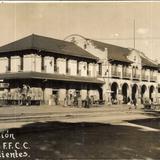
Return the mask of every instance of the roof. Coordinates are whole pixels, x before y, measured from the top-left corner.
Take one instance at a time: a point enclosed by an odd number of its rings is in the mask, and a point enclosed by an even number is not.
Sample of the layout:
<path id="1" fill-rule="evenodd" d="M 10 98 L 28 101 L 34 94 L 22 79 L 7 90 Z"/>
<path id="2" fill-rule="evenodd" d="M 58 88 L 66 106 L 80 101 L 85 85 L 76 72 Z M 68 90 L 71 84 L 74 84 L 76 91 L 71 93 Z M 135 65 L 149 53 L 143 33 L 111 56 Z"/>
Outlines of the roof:
<path id="1" fill-rule="evenodd" d="M 114 45 L 98 41 L 90 39 L 89 39 L 94 46 L 99 49 L 103 51 L 104 51 L 106 47 L 108 50 L 108 58 L 111 60 L 113 60 L 125 62 L 132 63 L 127 57 L 130 53 L 130 49 Z"/>
<path id="2" fill-rule="evenodd" d="M 160 73 L 160 64 L 158 64 L 158 70 Z"/>
<path id="3" fill-rule="evenodd" d="M 17 51 L 27 50 L 31 49 L 55 53 L 66 55 L 74 56 L 77 57 L 81 57 L 89 59 L 97 60 L 98 58 L 95 56 L 82 49 L 76 45 L 74 43 L 61 40 L 50 38 L 38 35 L 33 34 L 26 37 L 8 44 L 1 47 L 0 48 L 0 53 L 3 53 Z"/>
<path id="4" fill-rule="evenodd" d="M 108 50 L 108 58 L 111 60 L 121 61 L 123 62 L 134 63 L 127 58 L 127 57 L 131 52 L 133 49 L 126 48 L 110 44 L 97 41 L 93 40 L 90 40 L 93 45 L 97 48 L 104 51 L 106 47 Z M 159 66 L 153 62 L 153 61 L 148 58 L 143 54 L 143 56 L 140 55 L 142 60 L 142 64 L 143 66 L 147 66 L 156 68 Z"/>
<path id="5" fill-rule="evenodd" d="M 61 81 L 76 82 L 97 84 L 103 84 L 104 82 L 100 80 L 96 79 L 98 78 L 88 77 L 73 76 L 58 74 L 53 74 L 37 72 L 17 72 L 15 73 L 6 73 L 0 74 L 0 79 L 12 80 L 15 79 L 39 79 L 56 80 Z"/>
<path id="6" fill-rule="evenodd" d="M 150 60 L 147 58 L 141 56 L 141 58 L 142 62 L 141 62 L 143 66 L 153 67 L 154 68 L 158 68 L 158 65 L 154 63 Z"/>

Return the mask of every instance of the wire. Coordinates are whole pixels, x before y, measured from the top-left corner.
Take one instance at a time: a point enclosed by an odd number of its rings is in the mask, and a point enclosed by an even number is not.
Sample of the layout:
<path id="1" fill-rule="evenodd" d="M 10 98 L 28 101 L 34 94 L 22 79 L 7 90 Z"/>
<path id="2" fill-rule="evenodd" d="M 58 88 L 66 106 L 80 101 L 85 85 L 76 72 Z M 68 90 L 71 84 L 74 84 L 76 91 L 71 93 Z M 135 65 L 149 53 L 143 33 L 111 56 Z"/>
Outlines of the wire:
<path id="1" fill-rule="evenodd" d="M 133 38 L 131 37 L 127 37 L 129 38 L 90 38 L 96 40 L 98 41 L 99 40 L 133 40 Z M 152 40 L 156 39 L 160 40 L 160 37 L 137 37 L 134 39 L 139 40 Z"/>

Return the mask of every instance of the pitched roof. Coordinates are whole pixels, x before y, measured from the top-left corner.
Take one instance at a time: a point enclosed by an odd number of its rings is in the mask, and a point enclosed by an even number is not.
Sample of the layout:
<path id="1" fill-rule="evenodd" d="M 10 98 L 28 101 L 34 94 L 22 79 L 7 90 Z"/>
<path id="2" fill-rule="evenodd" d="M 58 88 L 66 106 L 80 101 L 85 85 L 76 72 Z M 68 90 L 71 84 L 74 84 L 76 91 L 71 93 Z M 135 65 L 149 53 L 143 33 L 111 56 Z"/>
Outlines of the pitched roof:
<path id="1" fill-rule="evenodd" d="M 94 46 L 99 49 L 103 51 L 104 51 L 106 47 L 108 50 L 108 57 L 110 60 L 114 60 L 119 61 L 133 63 L 126 57 L 129 55 L 130 51 L 130 49 L 114 45 L 98 41 L 90 39 L 89 39 Z"/>
<path id="2" fill-rule="evenodd" d="M 94 46 L 99 49 L 104 51 L 106 47 L 108 50 L 108 58 L 112 60 L 120 61 L 125 62 L 132 63 L 132 61 L 130 61 L 127 57 L 131 52 L 133 49 L 126 48 L 110 44 L 98 41 L 97 41 L 90 39 L 89 39 Z M 156 68 L 159 66 L 156 64 L 142 53 L 143 55 L 144 56 L 140 55 L 142 60 L 142 64 L 143 66 L 147 66 Z"/>
<path id="3" fill-rule="evenodd" d="M 77 82 L 86 83 L 99 84 L 103 84 L 104 82 L 100 80 L 96 79 L 98 78 L 88 77 L 72 76 L 60 74 L 53 74 L 37 72 L 17 72 L 15 73 L 6 73 L 0 74 L 0 79 L 12 79 L 10 80 L 15 79 L 39 79 L 56 80 L 60 81 Z"/>
<path id="4" fill-rule="evenodd" d="M 73 56 L 78 57 L 82 57 L 84 58 L 97 60 L 98 58 L 95 56 L 82 49 L 76 45 L 71 42 L 69 42 L 61 40 L 50 38 L 33 34 L 26 37 L 8 44 L 1 47 L 0 48 L 0 53 L 4 53 L 9 52 L 26 50 L 31 49 L 39 50 L 49 52 L 56 53 L 60 54 Z"/>
<path id="5" fill-rule="evenodd" d="M 142 63 L 141 61 L 142 65 L 142 66 L 146 66 L 156 68 L 158 68 L 158 64 L 157 64 L 153 62 L 149 59 L 146 57 L 142 57 L 141 55 L 141 57 Z"/>

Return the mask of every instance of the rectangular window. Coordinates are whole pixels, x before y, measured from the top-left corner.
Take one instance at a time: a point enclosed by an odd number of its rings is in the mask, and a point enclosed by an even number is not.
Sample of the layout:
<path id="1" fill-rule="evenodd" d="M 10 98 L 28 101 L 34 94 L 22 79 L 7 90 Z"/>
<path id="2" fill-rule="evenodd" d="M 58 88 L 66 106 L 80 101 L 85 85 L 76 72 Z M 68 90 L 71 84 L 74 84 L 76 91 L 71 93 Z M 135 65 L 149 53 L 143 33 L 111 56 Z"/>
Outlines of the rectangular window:
<path id="1" fill-rule="evenodd" d="M 125 66 L 123 66 L 123 74 L 126 75 L 127 71 L 127 67 Z"/>
<path id="2" fill-rule="evenodd" d="M 77 61 L 77 76 L 80 72 L 79 67 L 79 61 Z"/>
<path id="3" fill-rule="evenodd" d="M 145 76 L 145 71 L 146 73 L 145 69 L 142 69 L 142 75 Z"/>
<path id="4" fill-rule="evenodd" d="M 133 66 L 132 71 L 133 77 L 137 77 L 138 67 Z"/>
<path id="5" fill-rule="evenodd" d="M 54 72 L 57 72 L 58 71 L 57 66 L 57 58 L 55 56 L 54 61 Z"/>
<path id="6" fill-rule="evenodd" d="M 69 60 L 67 58 L 66 61 L 66 73 L 69 73 L 69 65 L 68 64 Z"/>
<path id="7" fill-rule="evenodd" d="M 150 70 L 150 76 L 153 77 L 153 70 Z"/>
<path id="8" fill-rule="evenodd" d="M 44 68 L 44 56 L 42 56 L 41 59 L 41 69 L 43 72 Z"/>
<path id="9" fill-rule="evenodd" d="M 112 73 L 117 73 L 117 66 L 118 65 L 114 64 L 112 66 Z"/>
<path id="10" fill-rule="evenodd" d="M 98 74 L 101 75 L 102 75 L 102 63 L 99 63 L 98 66 Z"/>
<path id="11" fill-rule="evenodd" d="M 133 76 L 134 78 L 136 75 L 136 68 L 134 67 L 132 68 Z"/>
<path id="12" fill-rule="evenodd" d="M 89 63 L 87 63 L 87 76 L 89 76 Z"/>
<path id="13" fill-rule="evenodd" d="M 136 73 L 136 77 L 138 72 L 138 67 L 136 67 L 135 71 Z"/>

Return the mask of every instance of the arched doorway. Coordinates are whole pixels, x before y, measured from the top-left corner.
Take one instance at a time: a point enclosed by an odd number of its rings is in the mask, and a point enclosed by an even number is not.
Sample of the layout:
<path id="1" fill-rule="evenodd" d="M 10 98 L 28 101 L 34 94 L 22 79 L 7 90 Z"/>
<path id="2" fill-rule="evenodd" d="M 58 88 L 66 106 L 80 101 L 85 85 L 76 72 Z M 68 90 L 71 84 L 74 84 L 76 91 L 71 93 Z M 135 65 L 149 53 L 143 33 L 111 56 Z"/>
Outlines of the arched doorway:
<path id="1" fill-rule="evenodd" d="M 138 88 L 137 84 L 134 84 L 132 87 L 132 100 L 135 100 L 136 99 L 136 95 Z"/>
<path id="2" fill-rule="evenodd" d="M 128 84 L 126 83 L 125 82 L 122 86 L 122 90 L 123 100 L 124 104 L 127 104 L 128 90 Z"/>
<path id="3" fill-rule="evenodd" d="M 141 90 L 141 102 L 143 105 L 143 100 L 145 99 L 143 99 L 146 91 L 147 89 L 146 85 L 142 85 Z"/>
<path id="4" fill-rule="evenodd" d="M 154 91 L 154 86 L 152 84 L 149 89 L 149 97 L 152 102 L 153 102 L 153 98 L 152 95 Z"/>
<path id="5" fill-rule="evenodd" d="M 111 92 L 112 90 L 111 96 L 112 100 L 116 100 L 117 99 L 117 95 L 118 85 L 116 82 L 113 82 L 111 86 Z"/>
<path id="6" fill-rule="evenodd" d="M 99 99 L 102 100 L 103 100 L 103 91 L 101 87 L 98 88 L 99 95 Z"/>

